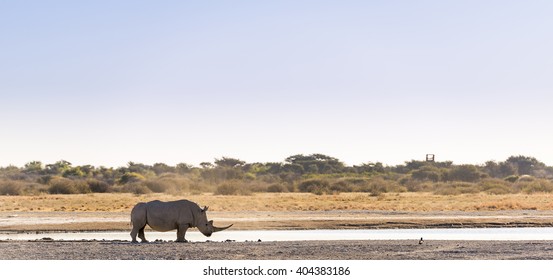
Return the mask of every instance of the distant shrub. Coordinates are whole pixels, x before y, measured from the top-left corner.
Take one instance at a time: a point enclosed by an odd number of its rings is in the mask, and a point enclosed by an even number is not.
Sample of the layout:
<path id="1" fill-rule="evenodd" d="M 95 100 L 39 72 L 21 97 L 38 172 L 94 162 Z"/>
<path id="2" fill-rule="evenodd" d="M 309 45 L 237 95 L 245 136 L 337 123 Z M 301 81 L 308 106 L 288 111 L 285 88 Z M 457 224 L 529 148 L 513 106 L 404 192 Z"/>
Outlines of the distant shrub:
<path id="1" fill-rule="evenodd" d="M 10 180 L 6 181 L 4 181 L 0 182 L 0 195 L 21 195 L 23 191 L 24 186 L 25 185 L 21 182 Z"/>
<path id="2" fill-rule="evenodd" d="M 503 187 L 498 187 L 496 188 L 491 188 L 485 191 L 486 193 L 496 195 L 500 195 L 512 193 L 514 192 L 511 189 Z"/>
<path id="3" fill-rule="evenodd" d="M 400 185 L 402 185 L 410 192 L 431 192 L 435 189 L 434 184 L 435 186 L 435 183 L 427 182 L 423 182 L 415 180 L 409 180 Z"/>
<path id="4" fill-rule="evenodd" d="M 383 193 L 392 192 L 402 192 L 407 191 L 407 187 L 401 185 L 395 181 L 385 179 L 381 177 L 374 177 L 369 180 L 367 185 L 360 189 L 361 192 L 369 192 L 371 196 L 377 196 Z"/>
<path id="5" fill-rule="evenodd" d="M 72 183 L 71 180 L 62 178 L 55 178 L 50 180 L 49 185 L 48 192 L 51 194 L 73 194 L 77 193 L 77 192 Z"/>
<path id="6" fill-rule="evenodd" d="M 238 188 L 236 185 L 228 183 L 223 183 L 225 184 L 219 185 L 216 189 L 215 194 L 218 195 L 237 195 L 238 193 Z"/>
<path id="7" fill-rule="evenodd" d="M 443 195 L 455 195 L 471 193 L 476 193 L 480 192 L 480 191 L 477 185 L 473 183 L 465 182 L 453 181 L 455 182 L 438 183 L 434 185 L 434 194 Z"/>
<path id="8" fill-rule="evenodd" d="M 141 182 L 133 182 L 125 184 L 121 188 L 120 186 L 120 191 L 123 192 L 137 194 L 147 194 L 152 192 L 148 187 Z"/>
<path id="9" fill-rule="evenodd" d="M 536 178 L 532 176 L 528 175 L 523 175 L 519 177 L 517 181 L 520 182 L 531 182 L 536 180 Z"/>
<path id="10" fill-rule="evenodd" d="M 330 184 L 327 180 L 321 179 L 310 179 L 312 180 L 308 180 L 301 182 L 298 186 L 298 190 L 301 192 L 309 192 L 317 194 L 321 194 L 325 192 L 330 192 Z"/>
<path id="11" fill-rule="evenodd" d="M 365 189 L 368 185 L 370 181 L 370 180 L 363 178 L 345 178 L 347 179 L 342 179 L 335 182 L 330 186 L 330 190 L 334 192 L 354 192 L 359 191 Z"/>
<path id="12" fill-rule="evenodd" d="M 549 181 L 550 180 L 538 179 L 534 179 L 536 180 L 526 181 L 520 181 L 516 183 L 515 182 L 515 187 L 521 190 L 522 192 L 527 193 L 549 193 L 553 192 L 553 182 Z"/>
<path id="13" fill-rule="evenodd" d="M 428 166 L 424 166 L 419 169 L 415 170 L 411 173 L 411 177 L 414 179 L 419 180 L 427 180 L 431 181 L 436 182 L 440 181 L 442 176 L 439 169 L 433 166 L 432 166 L 426 165 Z"/>
<path id="14" fill-rule="evenodd" d="M 448 173 L 447 176 L 448 180 L 455 181 L 471 182 L 475 182 L 479 180 L 483 175 L 478 169 L 476 166 L 472 165 L 461 165 L 453 167 Z"/>
<path id="15" fill-rule="evenodd" d="M 187 192 L 192 191 L 192 185 L 196 185 L 197 181 L 191 180 L 189 176 L 185 176 L 174 173 L 164 173 L 158 177 L 146 180 L 145 183 L 153 192 L 175 194 L 181 194 Z M 202 184 L 201 190 L 204 186 Z"/>
<path id="16" fill-rule="evenodd" d="M 507 181 L 499 179 L 495 179 L 491 178 L 483 180 L 478 184 L 481 191 L 491 194 L 497 194 L 495 195 L 513 193 L 517 191 L 513 187 L 513 185 Z"/>
<path id="17" fill-rule="evenodd" d="M 46 175 L 42 176 L 36 179 L 36 182 L 40 184 L 47 185 L 48 185 L 51 180 L 51 179 L 55 178 L 55 176 L 49 175 Z"/>
<path id="18" fill-rule="evenodd" d="M 31 179 L 29 178 L 31 177 L 26 174 L 22 173 L 18 171 L 17 171 L 8 172 L 8 173 L 6 177 L 10 180 L 17 181 L 25 181 Z"/>
<path id="19" fill-rule="evenodd" d="M 170 181 L 168 180 L 163 180 L 155 179 L 153 180 L 148 180 L 144 182 L 144 185 L 149 188 L 152 192 L 159 193 L 167 192 L 170 190 L 174 190 L 175 188 L 174 184 Z"/>
<path id="20" fill-rule="evenodd" d="M 85 194 L 86 193 L 90 193 L 91 191 L 89 186 L 85 180 L 73 180 L 74 185 L 77 191 L 77 193 Z"/>
<path id="21" fill-rule="evenodd" d="M 267 192 L 267 190 L 270 184 L 262 181 L 253 180 L 253 181 L 247 180 L 249 181 L 242 182 L 238 181 L 237 183 L 241 186 L 241 188 L 246 190 L 246 193 L 265 192 Z"/>
<path id="22" fill-rule="evenodd" d="M 189 184 L 189 191 L 193 194 L 200 194 L 206 192 L 213 192 L 213 194 L 216 190 L 215 186 L 207 184 L 201 181 L 196 181 Z"/>
<path id="23" fill-rule="evenodd" d="M 85 182 L 87 183 L 90 190 L 91 191 L 97 193 L 105 193 L 110 191 L 110 185 L 107 183 L 99 180 L 93 179 L 89 179 Z"/>
<path id="24" fill-rule="evenodd" d="M 267 192 L 276 193 L 288 192 L 288 189 L 284 186 L 281 184 L 272 184 L 267 188 Z"/>
<path id="25" fill-rule="evenodd" d="M 247 180 L 254 180 L 256 179 L 256 175 L 252 173 L 248 173 L 250 172 L 244 174 L 244 178 L 242 179 Z"/>
<path id="26" fill-rule="evenodd" d="M 216 195 L 249 195 L 252 193 L 249 189 L 241 187 L 239 183 L 231 181 L 228 181 L 218 186 L 215 192 Z"/>
<path id="27" fill-rule="evenodd" d="M 353 190 L 353 186 L 347 182 L 345 181 L 336 181 L 330 185 L 329 190 L 334 193 L 347 192 L 352 192 Z"/>
<path id="28" fill-rule="evenodd" d="M 504 180 L 512 183 L 516 182 L 518 180 L 519 176 L 515 175 L 512 175 L 505 177 Z"/>
<path id="29" fill-rule="evenodd" d="M 74 178 L 85 177 L 86 174 L 78 167 L 74 167 L 76 168 L 70 168 L 65 170 L 62 174 L 63 177 L 70 178 Z"/>
<path id="30" fill-rule="evenodd" d="M 85 193 L 89 193 L 90 191 L 89 185 L 85 181 L 79 180 L 73 180 L 65 178 L 57 177 L 50 180 L 49 185 L 48 192 L 51 194 L 72 194 Z"/>
<path id="31" fill-rule="evenodd" d="M 142 175 L 138 173 L 134 172 L 128 172 L 124 174 L 123 174 L 118 181 L 118 183 L 123 185 L 129 183 L 133 183 L 145 180 L 145 177 Z"/>

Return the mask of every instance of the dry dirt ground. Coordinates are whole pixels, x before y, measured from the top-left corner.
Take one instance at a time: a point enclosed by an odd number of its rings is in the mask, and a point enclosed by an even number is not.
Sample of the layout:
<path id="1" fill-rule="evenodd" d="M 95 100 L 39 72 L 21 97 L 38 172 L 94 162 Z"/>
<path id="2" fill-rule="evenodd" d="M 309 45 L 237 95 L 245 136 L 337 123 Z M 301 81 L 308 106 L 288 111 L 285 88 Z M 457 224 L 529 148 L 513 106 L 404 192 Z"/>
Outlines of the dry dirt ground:
<path id="1" fill-rule="evenodd" d="M 118 241 L 6 241 L 0 242 L 0 259 L 13 260 L 170 260 L 194 259 L 199 260 L 271 260 L 311 259 L 322 260 L 326 259 L 339 260 L 468 260 L 553 259 L 553 242 L 549 241 L 429 241 L 421 245 L 415 240 L 402 240 L 400 241 L 292 241 L 270 242 L 204 242 L 182 243 L 168 242 L 134 243 Z"/>
<path id="2" fill-rule="evenodd" d="M 215 225 L 222 226 L 234 223 L 233 230 L 286 229 L 290 230 L 311 229 L 371 229 L 394 228 L 452 228 L 475 227 L 553 227 L 553 210 L 521 210 L 475 211 L 471 212 L 459 211 L 437 211 L 419 212 L 368 210 L 331 210 L 327 211 L 244 211 L 209 212 L 208 218 L 215 220 Z M 0 231 L 91 231 L 114 230 L 125 231 L 130 230 L 130 214 L 125 212 L 15 212 L 0 212 Z"/>
<path id="3" fill-rule="evenodd" d="M 419 246 L 418 240 L 384 241 L 371 240 L 357 241 L 290 241 L 268 242 L 193 242 L 184 244 L 171 242 L 157 242 L 133 244 L 127 241 L 67 241 L 49 240 L 17 241 L 5 240 L 0 242 L 0 259 L 47 260 L 80 259 L 97 259 L 101 260 L 118 259 L 146 260 L 169 259 L 198 259 L 202 260 L 215 259 L 338 259 L 342 260 L 355 259 L 361 260 L 384 259 L 388 260 L 405 259 L 411 260 L 422 259 L 437 260 L 456 259 L 553 259 L 553 241 L 442 241 L 430 240 Z M 351 211 L 336 211 L 304 211 L 212 212 L 209 217 L 215 220 L 216 224 L 223 225 L 234 223 L 234 230 L 275 229 L 353 229 L 404 228 L 499 227 L 534 226 L 553 226 L 553 211 L 516 210 L 471 212 L 451 211 L 425 212 L 371 211 L 367 210 Z M 0 231 L 15 232 L 109 230 L 128 231 L 130 227 L 128 213 L 83 212 L 1 212 L 0 217 Z"/>

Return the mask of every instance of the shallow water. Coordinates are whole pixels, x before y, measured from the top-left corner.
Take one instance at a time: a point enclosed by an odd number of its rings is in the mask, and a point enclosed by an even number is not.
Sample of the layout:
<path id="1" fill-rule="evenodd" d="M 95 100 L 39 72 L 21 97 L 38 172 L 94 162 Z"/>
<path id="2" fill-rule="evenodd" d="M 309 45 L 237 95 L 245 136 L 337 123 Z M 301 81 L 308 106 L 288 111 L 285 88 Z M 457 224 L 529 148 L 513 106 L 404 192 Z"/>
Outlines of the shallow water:
<path id="1" fill-rule="evenodd" d="M 209 239 L 197 231 L 187 231 L 186 238 L 190 241 L 200 242 L 209 241 L 222 241 L 231 240 L 240 242 L 247 241 L 295 241 L 320 240 L 417 240 L 422 237 L 427 240 L 553 240 L 553 228 L 549 227 L 543 228 L 474 228 L 436 229 L 391 229 L 369 230 L 259 230 L 237 231 L 229 230 L 222 232 L 216 233 Z M 28 233 L 14 233 L 0 232 L 0 240 L 36 240 L 44 238 L 51 238 L 55 240 L 131 240 L 129 232 L 50 232 Z M 146 238 L 151 241 L 158 240 L 171 241 L 176 239 L 176 232 L 154 232 L 146 231 Z"/>

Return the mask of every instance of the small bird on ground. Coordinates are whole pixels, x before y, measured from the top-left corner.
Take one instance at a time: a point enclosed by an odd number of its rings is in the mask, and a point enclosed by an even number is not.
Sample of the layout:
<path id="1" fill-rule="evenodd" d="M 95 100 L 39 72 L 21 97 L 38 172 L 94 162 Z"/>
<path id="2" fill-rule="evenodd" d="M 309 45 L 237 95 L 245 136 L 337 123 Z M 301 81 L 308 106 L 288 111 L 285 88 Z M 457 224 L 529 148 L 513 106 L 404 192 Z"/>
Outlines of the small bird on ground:
<path id="1" fill-rule="evenodd" d="M 421 237 L 420 241 L 419 239 L 419 244 L 423 244 L 424 242 L 423 238 Z"/>

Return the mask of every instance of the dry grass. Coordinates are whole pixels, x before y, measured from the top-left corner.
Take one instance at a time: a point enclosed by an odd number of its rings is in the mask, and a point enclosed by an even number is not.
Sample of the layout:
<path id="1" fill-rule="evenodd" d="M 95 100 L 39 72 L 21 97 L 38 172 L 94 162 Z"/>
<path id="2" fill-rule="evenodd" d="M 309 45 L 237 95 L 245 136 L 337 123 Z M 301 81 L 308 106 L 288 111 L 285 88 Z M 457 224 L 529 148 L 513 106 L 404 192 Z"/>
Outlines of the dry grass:
<path id="1" fill-rule="evenodd" d="M 137 195 L 125 193 L 107 193 L 101 194 L 44 195 L 32 196 L 0 196 L 0 212 L 12 222 L 0 226 L 0 230 L 21 230 L 25 231 L 50 230 L 129 230 L 129 212 L 136 203 L 158 199 L 166 201 L 185 198 L 197 202 L 202 206 L 207 205 L 213 210 L 209 217 L 221 224 L 234 224 L 234 229 L 248 230 L 255 229 L 331 229 L 354 228 L 402 228 L 496 226 L 553 226 L 553 196 L 544 193 L 492 195 L 483 193 L 456 195 L 437 195 L 430 193 L 388 193 L 375 196 L 367 193 L 346 193 L 330 195 L 318 195 L 307 193 L 255 193 L 247 196 L 229 195 L 198 194 L 184 196 L 156 193 Z M 538 212 L 518 211 L 500 211 L 503 210 L 544 210 Z M 354 210 L 382 210 L 382 212 L 360 212 Z M 22 221 L 36 221 L 33 223 L 12 223 L 18 219 Z M 463 214 L 447 211 L 466 211 Z M 46 222 L 40 223 L 44 217 Z"/>
<path id="2" fill-rule="evenodd" d="M 45 195 L 33 196 L 0 196 L 0 211 L 38 211 L 89 212 L 128 212 L 136 203 L 158 199 L 167 201 L 185 198 L 210 207 L 214 211 L 320 211 L 331 210 L 366 210 L 411 211 L 415 212 L 428 211 L 473 211 L 506 210 L 553 210 L 553 196 L 544 193 L 492 195 L 483 193 L 456 195 L 437 195 L 429 193 L 388 193 L 374 196 L 364 193 L 345 193 L 330 195 L 317 195 L 306 193 L 258 193 L 246 196 L 227 196 L 208 194 L 198 194 L 183 196 L 176 196 L 168 194 L 149 194 L 137 195 L 122 193 L 108 193 L 104 194 Z"/>

